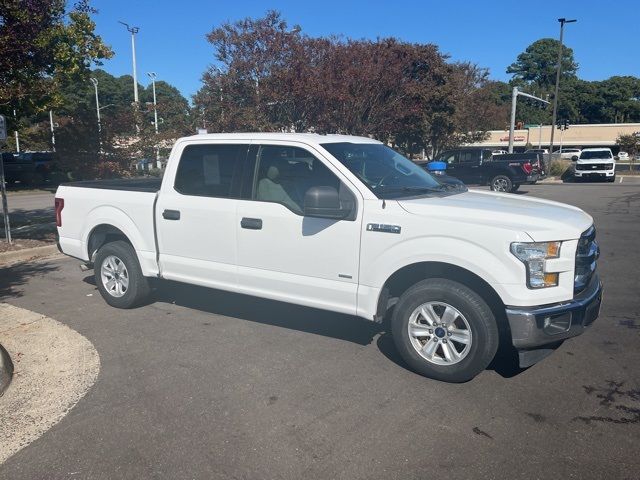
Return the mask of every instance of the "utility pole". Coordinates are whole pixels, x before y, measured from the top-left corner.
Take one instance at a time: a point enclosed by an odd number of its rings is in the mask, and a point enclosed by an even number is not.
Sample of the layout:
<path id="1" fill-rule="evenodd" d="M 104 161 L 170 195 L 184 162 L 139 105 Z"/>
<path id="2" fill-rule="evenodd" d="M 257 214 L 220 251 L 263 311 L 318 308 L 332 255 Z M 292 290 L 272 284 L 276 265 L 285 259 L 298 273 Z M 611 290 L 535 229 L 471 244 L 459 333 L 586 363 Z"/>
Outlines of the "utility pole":
<path id="1" fill-rule="evenodd" d="M 157 106 L 156 95 L 155 80 L 157 76 L 155 72 L 147 72 L 148 76 L 151 78 L 152 82 L 153 101 L 154 111 L 154 120 L 155 134 L 158 135 L 158 123 Z M 159 156 L 159 147 L 156 141 L 156 166 L 159 170 L 161 168 L 161 164 Z"/>
<path id="2" fill-rule="evenodd" d="M 564 25 L 567 23 L 575 23 L 577 19 L 568 20 L 564 18 L 559 18 L 558 21 L 561 25 L 560 32 L 559 46 L 557 67 L 554 99 L 553 104 L 553 110 L 551 126 L 549 153 L 549 158 L 553 159 L 553 151 L 555 127 L 557 118 L 557 112 L 559 92 L 559 86 L 562 67 L 563 37 Z"/>
<path id="3" fill-rule="evenodd" d="M 134 94 L 134 108 L 137 115 L 139 104 L 138 86 L 137 77 L 136 53 L 135 51 L 135 36 L 139 31 L 139 27 L 134 26 L 130 26 L 126 22 L 119 21 L 131 34 L 132 60 L 133 72 Z M 136 126 L 136 132 L 139 133 L 140 129 L 136 116 L 135 128 Z"/>
<path id="4" fill-rule="evenodd" d="M 55 137 L 54 126 L 52 110 L 50 110 L 49 113 L 50 125 L 51 135 L 52 151 L 55 152 Z"/>
<path id="5" fill-rule="evenodd" d="M 512 91 L 512 102 L 510 123 L 509 140 L 508 152 L 513 153 L 514 134 L 515 128 L 515 121 L 517 106 L 517 100 L 518 96 L 526 97 L 534 100 L 543 104 L 549 104 L 548 101 L 530 94 L 520 91 L 518 87 L 514 87 Z"/>
<path id="6" fill-rule="evenodd" d="M 98 80 L 91 76 L 90 80 L 94 86 L 95 92 L 96 110 L 97 118 L 98 132 L 99 148 L 99 152 L 102 153 L 101 129 L 101 122 L 100 109 L 98 91 Z"/>

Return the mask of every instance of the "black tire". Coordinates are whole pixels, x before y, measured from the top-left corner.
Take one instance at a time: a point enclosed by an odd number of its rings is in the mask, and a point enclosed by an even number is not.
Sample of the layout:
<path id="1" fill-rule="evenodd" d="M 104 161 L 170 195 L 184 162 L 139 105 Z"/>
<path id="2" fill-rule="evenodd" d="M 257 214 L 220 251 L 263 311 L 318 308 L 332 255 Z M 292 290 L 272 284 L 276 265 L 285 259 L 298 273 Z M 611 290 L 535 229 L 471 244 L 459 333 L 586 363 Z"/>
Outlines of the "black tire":
<path id="1" fill-rule="evenodd" d="M 392 319 L 392 334 L 397 350 L 412 370 L 427 377 L 447 382 L 457 383 L 469 381 L 484 370 L 495 356 L 499 343 L 499 333 L 495 317 L 491 309 L 479 294 L 462 284 L 448 279 L 436 278 L 421 281 L 406 291 L 400 298 L 395 307 Z M 421 356 L 412 343 L 409 333 L 409 323 L 412 313 L 425 302 L 441 302 L 456 308 L 466 319 L 471 331 L 471 340 L 468 352 L 459 362 L 448 365 L 438 365 Z"/>
<path id="2" fill-rule="evenodd" d="M 606 180 L 611 183 L 615 182 L 616 178 L 615 174 L 613 177 L 608 177 Z"/>
<path id="3" fill-rule="evenodd" d="M 512 193 L 517 191 L 519 189 L 520 185 L 521 184 L 513 184 L 511 190 L 510 190 Z"/>
<path id="4" fill-rule="evenodd" d="M 94 268 L 95 282 L 99 291 L 106 302 L 113 307 L 125 309 L 132 308 L 141 305 L 148 297 L 150 293 L 150 286 L 147 278 L 143 276 L 135 251 L 129 243 L 120 240 L 108 243 L 99 248 L 94 261 Z M 128 280 L 127 287 L 120 296 L 115 296 L 119 293 L 112 290 L 108 291 L 103 281 L 102 274 L 102 270 L 106 259 L 113 256 L 120 260 L 126 269 L 126 276 Z"/>
<path id="5" fill-rule="evenodd" d="M 490 183 L 490 187 L 492 191 L 507 192 L 511 192 L 513 187 L 513 183 L 511 179 L 506 175 L 497 175 L 493 177 Z"/>

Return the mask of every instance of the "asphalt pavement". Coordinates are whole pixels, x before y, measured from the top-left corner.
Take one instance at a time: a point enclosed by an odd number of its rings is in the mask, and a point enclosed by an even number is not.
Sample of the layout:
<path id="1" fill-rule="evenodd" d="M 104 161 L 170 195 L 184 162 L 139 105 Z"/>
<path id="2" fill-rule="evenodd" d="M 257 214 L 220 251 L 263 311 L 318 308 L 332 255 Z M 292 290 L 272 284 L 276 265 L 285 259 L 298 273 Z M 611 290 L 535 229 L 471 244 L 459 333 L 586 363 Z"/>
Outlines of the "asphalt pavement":
<path id="1" fill-rule="evenodd" d="M 616 184 L 579 184 L 523 186 L 520 193 L 576 204 L 595 217 L 602 254 L 598 267 L 606 289 L 600 318 L 585 334 L 564 343 L 553 355 L 528 370 L 518 371 L 508 359 L 502 359 L 469 383 L 453 385 L 426 379 L 407 370 L 395 350 L 387 329 L 358 318 L 186 285 L 163 283 L 152 304 L 126 312 L 108 307 L 97 292 L 90 273 L 78 270 L 78 260 L 66 259 L 0 269 L 0 301 L 39 312 L 72 327 L 92 342 L 100 356 L 101 368 L 96 384 L 61 422 L 0 466 L 0 479 L 103 479 L 122 478 L 272 479 L 579 478 L 610 478 L 633 479 L 640 477 L 640 308 L 639 289 L 640 185 Z"/>

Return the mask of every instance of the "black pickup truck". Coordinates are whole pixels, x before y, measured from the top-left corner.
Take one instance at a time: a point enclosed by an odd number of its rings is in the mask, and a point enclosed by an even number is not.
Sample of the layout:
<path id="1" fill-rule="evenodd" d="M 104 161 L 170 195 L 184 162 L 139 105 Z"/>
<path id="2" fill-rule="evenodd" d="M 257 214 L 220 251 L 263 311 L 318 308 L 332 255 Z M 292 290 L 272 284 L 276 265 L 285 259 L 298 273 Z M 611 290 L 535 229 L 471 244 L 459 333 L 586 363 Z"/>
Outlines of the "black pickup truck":
<path id="1" fill-rule="evenodd" d="M 533 184 L 546 176 L 542 155 L 535 153 L 507 154 L 494 155 L 490 149 L 478 148 L 462 148 L 458 149 L 445 151 L 436 156 L 433 161 L 445 162 L 447 166 L 446 174 L 459 179 L 466 184 L 489 185 L 493 191 L 514 192 L 523 184 Z"/>
<path id="2" fill-rule="evenodd" d="M 59 172 L 59 168 L 53 152 L 4 152 L 0 154 L 3 160 L 5 180 L 7 184 L 12 184 L 19 181 L 21 185 L 39 185 L 55 179 Z"/>

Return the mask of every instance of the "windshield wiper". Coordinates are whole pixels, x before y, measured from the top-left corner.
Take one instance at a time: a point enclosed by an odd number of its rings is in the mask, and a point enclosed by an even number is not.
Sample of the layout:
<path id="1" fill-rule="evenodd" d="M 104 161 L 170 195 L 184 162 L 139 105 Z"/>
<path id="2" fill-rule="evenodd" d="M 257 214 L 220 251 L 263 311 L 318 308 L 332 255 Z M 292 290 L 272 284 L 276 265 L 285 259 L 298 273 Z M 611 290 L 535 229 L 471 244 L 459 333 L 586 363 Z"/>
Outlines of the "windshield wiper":
<path id="1" fill-rule="evenodd" d="M 405 192 L 410 193 L 422 193 L 435 192 L 439 193 L 444 191 L 447 187 L 443 184 L 439 184 L 437 187 L 401 186 L 381 186 L 375 189 L 375 190 L 380 193 Z"/>

